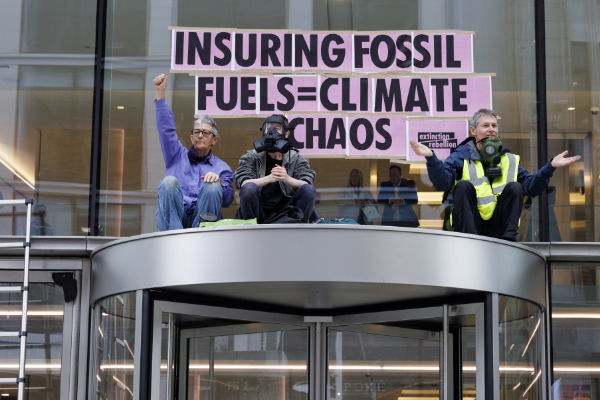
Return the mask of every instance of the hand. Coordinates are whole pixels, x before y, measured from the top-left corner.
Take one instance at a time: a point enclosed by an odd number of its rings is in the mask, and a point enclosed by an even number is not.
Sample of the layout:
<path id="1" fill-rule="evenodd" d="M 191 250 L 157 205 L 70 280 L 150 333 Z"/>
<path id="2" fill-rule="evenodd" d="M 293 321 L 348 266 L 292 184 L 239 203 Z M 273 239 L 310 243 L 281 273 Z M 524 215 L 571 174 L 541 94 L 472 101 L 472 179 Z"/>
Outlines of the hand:
<path id="1" fill-rule="evenodd" d="M 557 168 L 566 166 L 571 164 L 577 161 L 581 158 L 579 155 L 571 157 L 564 157 L 568 154 L 568 150 L 554 157 L 551 163 L 552 167 Z"/>
<path id="2" fill-rule="evenodd" d="M 218 182 L 220 180 L 219 175 L 213 172 L 209 172 L 205 175 L 200 177 L 204 180 L 205 184 L 206 183 Z"/>
<path id="3" fill-rule="evenodd" d="M 403 204 L 404 200 L 399 198 L 392 198 L 394 199 L 390 199 L 390 202 L 395 205 L 399 205 L 398 206 Z"/>
<path id="4" fill-rule="evenodd" d="M 153 81 L 155 86 L 155 90 L 157 95 L 157 100 L 161 100 L 165 98 L 165 92 L 167 85 L 167 79 L 168 81 L 167 72 L 156 77 Z"/>
<path id="5" fill-rule="evenodd" d="M 289 179 L 289 175 L 288 175 L 286 170 L 284 167 L 276 165 L 271 171 L 271 175 L 275 181 L 286 181 Z"/>
<path id="6" fill-rule="evenodd" d="M 411 140 L 410 144 L 414 152 L 419 156 L 423 156 L 428 157 L 433 155 L 433 152 L 428 147 L 424 145 Z"/>
<path id="7" fill-rule="evenodd" d="M 356 204 L 360 206 L 361 208 L 365 206 L 367 204 L 367 200 L 365 199 L 356 199 Z"/>

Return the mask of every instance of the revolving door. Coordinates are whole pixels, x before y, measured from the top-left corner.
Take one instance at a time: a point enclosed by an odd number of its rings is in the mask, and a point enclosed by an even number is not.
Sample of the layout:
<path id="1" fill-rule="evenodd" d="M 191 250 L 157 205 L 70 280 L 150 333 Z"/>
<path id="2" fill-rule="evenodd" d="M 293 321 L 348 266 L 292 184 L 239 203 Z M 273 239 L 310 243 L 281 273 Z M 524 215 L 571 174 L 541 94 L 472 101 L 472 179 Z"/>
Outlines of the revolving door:
<path id="1" fill-rule="evenodd" d="M 350 400 L 408 400 L 541 399 L 543 395 L 543 329 L 541 309 L 533 303 L 512 297 L 489 294 L 484 301 L 465 304 L 446 304 L 429 307 L 336 316 L 303 316 L 231 309 L 154 300 L 151 369 L 151 399 L 230 400 L 280 399 L 301 400 L 323 399 Z"/>

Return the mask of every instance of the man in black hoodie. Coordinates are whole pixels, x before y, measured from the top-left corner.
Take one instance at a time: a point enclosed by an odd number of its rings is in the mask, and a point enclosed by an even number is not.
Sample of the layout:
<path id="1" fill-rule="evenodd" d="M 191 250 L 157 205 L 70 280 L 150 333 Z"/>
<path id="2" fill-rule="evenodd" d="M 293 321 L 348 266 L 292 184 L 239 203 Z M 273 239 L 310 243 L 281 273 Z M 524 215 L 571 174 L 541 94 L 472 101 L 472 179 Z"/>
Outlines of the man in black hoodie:
<path id="1" fill-rule="evenodd" d="M 292 149 L 285 153 L 251 150 L 239 159 L 239 166 L 234 175 L 234 179 L 237 187 L 240 191 L 240 203 L 239 216 L 243 219 L 256 219 L 259 224 L 267 221 L 287 206 L 295 206 L 303 211 L 303 222 L 307 222 L 313 210 L 315 203 L 316 192 L 313 185 L 316 175 L 315 171 L 311 170 L 308 161 L 302 157 L 296 149 Z M 283 116 L 273 115 L 269 120 L 279 116 L 281 122 L 266 122 L 263 127 L 263 133 L 273 127 L 281 134 L 284 130 L 286 139 L 290 132 L 287 128 L 287 119 Z"/>

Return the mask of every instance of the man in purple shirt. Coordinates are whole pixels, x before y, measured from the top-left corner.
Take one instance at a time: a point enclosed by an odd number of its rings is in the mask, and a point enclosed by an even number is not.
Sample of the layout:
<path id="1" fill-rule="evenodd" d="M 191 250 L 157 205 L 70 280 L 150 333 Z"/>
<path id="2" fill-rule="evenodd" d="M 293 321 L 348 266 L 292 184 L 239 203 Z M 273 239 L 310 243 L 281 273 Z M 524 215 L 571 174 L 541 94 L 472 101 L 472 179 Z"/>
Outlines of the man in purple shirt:
<path id="1" fill-rule="evenodd" d="M 198 227 L 201 213 L 211 213 L 222 219 L 221 207 L 228 207 L 233 199 L 232 180 L 233 176 L 231 168 L 224 162 L 212 154 L 211 148 L 220 140 L 215 121 L 206 114 L 195 121 L 191 136 L 192 146 L 187 150 L 178 139 L 173 113 L 164 99 L 167 85 L 167 73 L 157 76 L 154 81 L 157 98 L 155 102 L 157 127 L 166 168 L 166 176 L 161 182 L 158 188 L 158 200 L 157 223 L 159 231 Z"/>

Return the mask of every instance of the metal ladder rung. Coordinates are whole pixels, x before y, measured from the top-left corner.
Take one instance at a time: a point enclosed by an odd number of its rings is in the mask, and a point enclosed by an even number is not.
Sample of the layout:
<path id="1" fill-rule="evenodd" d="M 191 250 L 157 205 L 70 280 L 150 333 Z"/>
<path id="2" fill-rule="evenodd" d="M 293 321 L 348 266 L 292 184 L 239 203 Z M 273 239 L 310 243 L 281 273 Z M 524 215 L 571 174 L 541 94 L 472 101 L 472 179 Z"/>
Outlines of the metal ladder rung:
<path id="1" fill-rule="evenodd" d="M 29 202 L 33 203 L 31 199 L 15 199 L 13 200 L 0 200 L 0 205 L 21 205 L 26 204 Z"/>
<path id="2" fill-rule="evenodd" d="M 17 242 L 13 243 L 0 243 L 0 248 L 14 248 L 21 249 L 25 248 L 28 244 L 27 242 Z"/>
<path id="3" fill-rule="evenodd" d="M 21 286 L 11 286 L 9 287 L 0 287 L 0 293 L 18 293 L 22 291 L 27 288 Z"/>
<path id="4" fill-rule="evenodd" d="M 5 205 L 14 205 L 23 204 L 27 206 L 27 215 L 25 233 L 25 242 L 0 243 L 0 248 L 24 249 L 24 278 L 22 286 L 18 287 L 0 287 L 0 292 L 4 293 L 17 292 L 21 291 L 23 296 L 22 300 L 21 327 L 20 331 L 14 332 L 0 332 L 0 338 L 20 338 L 19 355 L 19 374 L 23 374 L 25 369 L 26 359 L 27 329 L 27 317 L 29 290 L 28 291 L 29 275 L 29 270 L 31 239 L 31 217 L 33 202 L 32 198 L 22 200 L 0 200 L 0 206 Z M 24 400 L 24 393 L 26 380 L 24 376 L 19 376 L 16 378 L 0 378 L 0 384 L 18 384 L 17 400 Z"/>
<path id="5" fill-rule="evenodd" d="M 6 338 L 15 337 L 17 338 L 20 337 L 20 332 L 16 331 L 14 332 L 0 332 L 0 337 Z"/>

